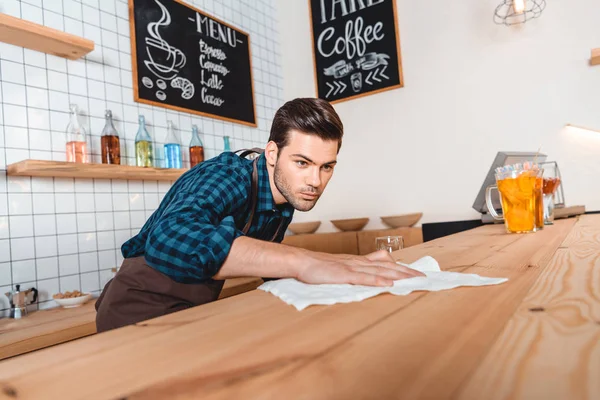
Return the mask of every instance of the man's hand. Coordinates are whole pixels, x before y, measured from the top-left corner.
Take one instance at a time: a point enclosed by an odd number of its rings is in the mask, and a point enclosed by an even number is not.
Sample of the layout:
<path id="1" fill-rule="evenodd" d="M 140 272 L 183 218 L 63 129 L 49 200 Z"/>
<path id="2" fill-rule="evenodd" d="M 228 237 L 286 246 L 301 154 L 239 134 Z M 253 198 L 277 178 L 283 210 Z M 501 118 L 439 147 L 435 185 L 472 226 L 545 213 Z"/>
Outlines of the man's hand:
<path id="1" fill-rule="evenodd" d="M 394 263 L 396 263 L 394 259 L 388 251 L 383 250 L 379 250 L 372 253 L 370 253 L 364 256 L 369 260 L 374 261 L 388 261 Z"/>
<path id="2" fill-rule="evenodd" d="M 423 276 L 421 272 L 396 264 L 390 254 L 384 251 L 378 251 L 364 256 L 354 256 L 317 253 L 311 252 L 307 264 L 299 271 L 297 279 L 303 282 L 313 284 L 336 283 L 345 283 L 372 286 L 392 286 L 394 280 Z"/>
<path id="3" fill-rule="evenodd" d="M 390 254 L 384 251 L 380 251 L 363 256 L 343 254 L 331 254 L 311 251 L 286 245 L 261 241 L 243 236 L 234 240 L 228 256 L 221 268 L 212 278 L 220 280 L 239 277 L 255 276 L 269 278 L 295 278 L 306 283 L 317 284 L 340 284 L 344 283 L 373 286 L 392 286 L 394 280 L 409 278 L 424 275 L 422 273 L 396 264 Z"/>

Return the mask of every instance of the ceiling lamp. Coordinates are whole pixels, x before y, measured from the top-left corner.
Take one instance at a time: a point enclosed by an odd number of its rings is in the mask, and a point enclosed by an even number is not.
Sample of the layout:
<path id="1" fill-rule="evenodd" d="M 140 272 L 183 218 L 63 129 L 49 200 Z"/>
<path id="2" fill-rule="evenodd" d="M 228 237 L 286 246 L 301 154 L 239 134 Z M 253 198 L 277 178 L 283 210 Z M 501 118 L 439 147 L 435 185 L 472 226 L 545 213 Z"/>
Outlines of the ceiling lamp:
<path id="1" fill-rule="evenodd" d="M 513 25 L 527 22 L 529 20 L 539 17 L 546 6 L 546 0 L 504 0 L 496 9 L 494 15 L 494 22 L 498 24 L 508 25 Z"/>

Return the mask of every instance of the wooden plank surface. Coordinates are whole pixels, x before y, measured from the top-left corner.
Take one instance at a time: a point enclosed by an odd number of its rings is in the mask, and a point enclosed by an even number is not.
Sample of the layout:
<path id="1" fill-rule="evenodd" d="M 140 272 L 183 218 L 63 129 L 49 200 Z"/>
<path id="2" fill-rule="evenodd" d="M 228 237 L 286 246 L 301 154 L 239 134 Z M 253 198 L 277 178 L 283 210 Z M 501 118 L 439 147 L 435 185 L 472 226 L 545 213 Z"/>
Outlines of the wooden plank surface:
<path id="1" fill-rule="evenodd" d="M 384 295 L 358 303 L 311 307 L 300 313 L 268 293 L 254 291 L 114 331 L 0 362 L 0 398 L 119 398 L 278 398 L 282 396 L 296 398 L 446 398 L 457 392 L 474 372 L 554 256 L 556 249 L 574 239 L 565 239 L 577 220 L 569 219 L 530 235 L 507 235 L 502 226 L 487 226 L 405 249 L 395 254 L 398 259 L 409 262 L 421 256 L 433 254 L 444 269 L 477 273 L 486 276 L 509 277 L 509 282 L 499 286 L 463 288 L 440 292 L 418 292 L 405 296 Z M 600 229 L 600 221 L 591 223 L 586 229 Z"/>
<path id="2" fill-rule="evenodd" d="M 29 316 L 17 320 L 7 318 L 0 320 L 0 360 L 10 357 L 68 341 L 96 333 L 94 299 L 77 308 L 66 309 L 59 307 L 47 310 L 32 312 Z"/>
<path id="3" fill-rule="evenodd" d="M 592 65 L 600 65 L 600 48 L 596 48 L 591 50 L 591 54 L 590 63 Z"/>
<path id="4" fill-rule="evenodd" d="M 60 177 L 79 178 L 115 179 L 136 180 L 176 181 L 188 169 L 173 169 L 142 167 L 123 165 L 95 164 L 85 164 L 56 161 L 36 160 L 24 160 L 7 166 L 7 175 L 12 176 Z"/>
<path id="5" fill-rule="evenodd" d="M 597 399 L 600 393 L 600 216 L 584 216 L 552 258 L 548 266 L 502 332 L 500 336 L 477 370 L 456 395 L 457 399 Z"/>
<path id="6" fill-rule="evenodd" d="M 239 278 L 227 279 L 224 284 L 221 292 L 218 299 L 223 299 L 253 290 L 259 287 L 263 282 L 262 278 L 251 277 L 246 278 Z"/>
<path id="7" fill-rule="evenodd" d="M 276 398 L 279 393 L 310 393 L 310 399 L 347 398 L 371 398 L 377 392 L 376 398 L 429 398 L 434 399 L 443 398 L 457 388 L 468 373 L 473 369 L 525 295 L 541 271 L 540 267 L 529 267 L 539 261 L 538 251 L 541 247 L 553 253 L 569 231 L 574 220 L 532 235 L 522 235 L 508 248 L 501 248 L 474 265 L 461 267 L 462 272 L 491 276 L 509 277 L 510 281 L 502 285 L 490 287 L 464 288 L 436 293 L 428 293 L 406 307 L 401 308 L 380 321 L 375 327 L 348 338 L 333 349 L 308 360 L 231 384 L 212 392 L 196 389 L 186 395 L 200 395 L 204 398 L 233 398 L 242 395 L 250 397 Z M 490 267 L 487 260 L 494 256 L 494 266 Z M 319 387 L 319 392 L 308 392 L 310 387 Z M 516 266 L 514 252 L 521 253 Z M 516 244 L 521 244 L 515 251 Z"/>
<path id="8" fill-rule="evenodd" d="M 356 232 L 333 232 L 331 233 L 310 234 L 298 235 L 288 235 L 284 237 L 283 244 L 315 251 L 337 254 L 358 254 L 358 245 Z"/>
<path id="9" fill-rule="evenodd" d="M 79 59 L 94 50 L 94 42 L 87 39 L 41 25 L 5 14 L 0 13 L 0 41 L 14 45 L 74 60 Z"/>
<path id="10" fill-rule="evenodd" d="M 60 307 L 31 313 L 28 317 L 17 320 L 7 318 L 0 320 L 0 360 L 87 336 L 96 334 L 96 325 L 95 321 L 96 313 L 94 306 L 96 299 L 92 300 L 80 307 L 68 309 Z M 218 299 L 223 299 L 253 290 L 263 283 L 262 278 L 236 278 L 226 280 Z"/>
<path id="11" fill-rule="evenodd" d="M 567 218 L 578 215 L 585 214 L 586 211 L 585 206 L 581 205 L 577 205 L 575 206 L 571 206 L 559 208 L 555 208 L 554 211 L 554 218 L 556 219 Z"/>

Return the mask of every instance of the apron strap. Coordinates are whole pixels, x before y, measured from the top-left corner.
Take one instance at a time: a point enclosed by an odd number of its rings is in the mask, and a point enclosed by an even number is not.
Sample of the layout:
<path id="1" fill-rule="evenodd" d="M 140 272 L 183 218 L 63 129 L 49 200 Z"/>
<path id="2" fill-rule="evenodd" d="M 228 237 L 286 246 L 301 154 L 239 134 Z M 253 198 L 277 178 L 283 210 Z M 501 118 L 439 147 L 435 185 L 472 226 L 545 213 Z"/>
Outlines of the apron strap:
<path id="1" fill-rule="evenodd" d="M 253 162 L 253 169 L 251 181 L 251 202 L 252 200 L 251 206 L 250 213 L 247 221 L 242 231 L 246 235 L 250 228 L 255 213 L 258 197 L 258 176 L 257 167 L 258 157 Z"/>
<path id="2" fill-rule="evenodd" d="M 241 151 L 240 156 L 240 157 L 244 158 L 251 154 L 256 153 L 260 155 L 260 154 L 264 153 L 264 149 L 255 147 L 256 148 L 247 149 L 243 149 L 237 150 L 233 153 L 236 154 Z"/>
<path id="3" fill-rule="evenodd" d="M 258 157 L 253 162 L 253 169 L 251 181 L 251 207 L 249 216 L 247 221 L 242 231 L 244 235 L 247 235 L 253 221 L 257 204 L 258 198 L 258 172 L 257 167 Z M 247 156 L 249 154 L 255 153 L 262 154 L 265 150 L 258 148 L 254 148 L 252 149 L 245 149 L 239 150 L 235 152 L 242 151 L 240 156 L 243 157 Z M 278 236 L 283 225 L 284 220 L 282 217 L 274 236 L 270 239 L 271 243 Z"/>

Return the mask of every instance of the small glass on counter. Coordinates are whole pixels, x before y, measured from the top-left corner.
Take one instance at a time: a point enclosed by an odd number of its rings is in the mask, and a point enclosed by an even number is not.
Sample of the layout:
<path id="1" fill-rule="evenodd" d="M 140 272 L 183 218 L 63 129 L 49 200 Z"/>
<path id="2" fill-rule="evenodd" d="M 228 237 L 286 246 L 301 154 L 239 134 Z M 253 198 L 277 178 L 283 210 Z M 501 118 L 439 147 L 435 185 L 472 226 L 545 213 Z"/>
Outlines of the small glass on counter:
<path id="1" fill-rule="evenodd" d="M 376 237 L 376 250 L 384 250 L 390 253 L 402 249 L 404 246 L 403 236 L 385 236 L 381 237 Z"/>

